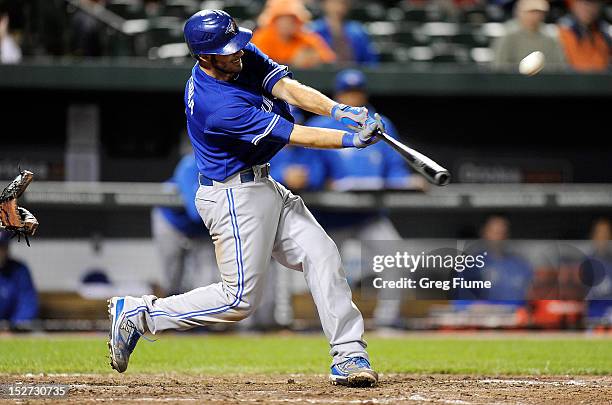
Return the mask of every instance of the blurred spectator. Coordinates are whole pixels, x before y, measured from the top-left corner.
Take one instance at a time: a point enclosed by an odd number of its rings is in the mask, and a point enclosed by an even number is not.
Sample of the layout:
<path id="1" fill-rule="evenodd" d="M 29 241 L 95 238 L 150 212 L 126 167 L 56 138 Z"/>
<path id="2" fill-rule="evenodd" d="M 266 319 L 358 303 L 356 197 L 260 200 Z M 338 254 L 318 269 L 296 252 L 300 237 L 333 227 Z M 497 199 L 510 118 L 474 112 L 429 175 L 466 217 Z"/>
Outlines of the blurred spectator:
<path id="1" fill-rule="evenodd" d="M 492 281 L 492 288 L 488 290 L 487 299 L 492 300 L 502 300 L 510 304 L 522 305 L 532 278 L 532 269 L 528 262 L 517 253 L 512 251 L 507 241 L 510 237 L 510 222 L 506 217 L 499 215 L 493 215 L 486 220 L 481 232 L 481 238 L 484 243 L 484 252 L 486 252 L 485 267 L 481 271 L 483 278 Z"/>
<path id="2" fill-rule="evenodd" d="M 520 306 L 525 305 L 525 300 L 533 275 L 532 269 L 529 263 L 517 253 L 512 250 L 508 242 L 510 235 L 510 221 L 503 215 L 491 215 L 485 222 L 481 230 L 481 239 L 469 253 L 476 255 L 481 254 L 485 256 L 483 268 L 466 271 L 461 276 L 467 280 L 476 280 L 491 281 L 491 288 L 484 290 L 480 289 L 475 291 L 463 290 L 458 290 L 457 297 L 462 299 L 475 298 L 480 303 Z M 458 303 L 458 307 L 470 302 Z"/>
<path id="3" fill-rule="evenodd" d="M 591 233 L 591 238 L 593 246 L 593 250 L 583 266 L 583 272 L 587 272 L 584 276 L 588 277 L 589 284 L 593 285 L 587 297 L 589 301 L 588 306 L 588 317 L 594 320 L 598 323 L 604 323 L 612 326 L 612 225 L 609 219 L 605 218 L 601 218 L 594 222 Z"/>
<path id="4" fill-rule="evenodd" d="M 612 40 L 609 35 L 608 24 L 601 19 L 601 13 L 603 1 L 599 0 L 570 0 L 570 13 L 559 21 L 559 30 L 560 40 L 568 62 L 576 71 L 604 71 L 610 68 L 610 54 L 612 50 Z"/>
<path id="5" fill-rule="evenodd" d="M 319 34 L 326 41 L 336 54 L 338 62 L 343 63 L 357 62 L 361 64 L 378 62 L 378 55 L 371 41 L 367 32 L 359 22 L 353 21 L 347 21 L 346 18 L 350 10 L 350 0 L 323 0 L 322 3 L 324 14 L 323 18 L 317 20 L 312 23 L 310 27 L 313 31 Z"/>
<path id="6" fill-rule="evenodd" d="M 26 324 L 36 318 L 38 311 L 38 299 L 36 291 L 31 278 L 29 269 L 25 264 L 10 258 L 9 243 L 12 235 L 7 232 L 0 231 L 0 319 L 7 320 L 14 326 L 18 327 Z"/>
<path id="7" fill-rule="evenodd" d="M 21 49 L 9 31 L 9 18 L 8 14 L 0 14 L 0 64 L 11 64 L 20 63 L 22 56 Z"/>
<path id="8" fill-rule="evenodd" d="M 104 24 L 92 15 L 99 9 L 104 7 L 104 0 L 80 0 L 80 5 L 84 8 L 76 11 L 71 20 L 71 32 L 70 47 L 72 54 L 80 56 L 102 56 L 104 53 Z"/>
<path id="9" fill-rule="evenodd" d="M 152 233 L 156 248 L 160 256 L 165 277 L 163 289 L 167 295 L 178 294 L 205 285 L 220 281 L 214 254 L 214 248 L 208 231 L 204 225 L 195 205 L 196 194 L 199 186 L 198 176 L 199 172 L 193 154 L 188 152 L 179 162 L 169 183 L 175 184 L 183 201 L 184 207 L 180 208 L 160 207 L 154 208 L 152 212 Z"/>
<path id="10" fill-rule="evenodd" d="M 612 239 L 612 225 L 609 219 L 605 218 L 600 218 L 594 222 L 591 233 L 591 239 L 593 243 L 593 255 L 596 256 L 608 259 L 612 258 L 612 252 L 610 242 Z"/>
<path id="11" fill-rule="evenodd" d="M 518 21 L 517 28 L 497 40 L 494 46 L 494 56 L 493 65 L 495 69 L 509 69 L 516 70 L 520 61 L 531 52 L 538 50 L 544 53 L 546 62 L 545 70 L 559 69 L 565 66 L 565 59 L 558 41 L 542 32 L 542 27 L 550 7 L 546 0 L 519 0 L 515 7 L 515 14 Z"/>
<path id="12" fill-rule="evenodd" d="M 306 29 L 305 25 L 310 19 L 310 14 L 301 0 L 268 0 L 263 11 L 258 19 L 259 28 L 253 34 L 252 42 L 271 58 L 280 63 L 285 63 L 296 67 L 307 68 L 316 66 L 321 64 L 334 62 L 336 58 L 333 52 L 319 35 Z"/>
<path id="13" fill-rule="evenodd" d="M 405 0 L 405 3 L 411 6 L 422 7 L 428 7 L 438 12 L 443 20 L 459 21 L 465 9 L 474 9 L 477 7 L 484 7 L 488 1 L 484 0 Z"/>
<path id="14" fill-rule="evenodd" d="M 587 306 L 586 302 L 590 283 L 585 278 L 586 273 L 585 268 L 588 261 L 583 251 L 577 248 L 573 244 L 561 241 L 557 241 L 548 245 L 543 245 L 539 252 L 532 282 L 528 292 L 528 305 L 524 316 L 525 324 L 533 327 L 561 329 L 582 327 Z"/>

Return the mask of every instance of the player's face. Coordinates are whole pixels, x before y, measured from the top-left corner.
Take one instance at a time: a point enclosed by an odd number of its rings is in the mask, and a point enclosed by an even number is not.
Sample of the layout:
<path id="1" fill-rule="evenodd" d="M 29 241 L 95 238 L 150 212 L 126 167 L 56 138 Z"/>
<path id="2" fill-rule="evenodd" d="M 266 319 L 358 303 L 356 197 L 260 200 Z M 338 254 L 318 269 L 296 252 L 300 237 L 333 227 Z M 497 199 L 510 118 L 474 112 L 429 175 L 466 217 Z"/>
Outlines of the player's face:
<path id="1" fill-rule="evenodd" d="M 212 55 L 211 60 L 212 67 L 217 70 L 223 73 L 228 74 L 236 74 L 241 72 L 243 66 L 241 58 L 244 54 L 244 51 L 241 50 L 233 54 L 227 55 Z"/>

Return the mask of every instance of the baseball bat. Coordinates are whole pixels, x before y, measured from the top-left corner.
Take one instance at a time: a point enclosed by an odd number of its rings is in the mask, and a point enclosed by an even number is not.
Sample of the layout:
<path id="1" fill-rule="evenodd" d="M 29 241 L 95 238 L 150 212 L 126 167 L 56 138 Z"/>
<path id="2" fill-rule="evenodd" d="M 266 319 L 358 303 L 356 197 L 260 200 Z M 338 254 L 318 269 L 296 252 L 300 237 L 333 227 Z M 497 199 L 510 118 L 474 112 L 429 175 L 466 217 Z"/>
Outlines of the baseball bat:
<path id="1" fill-rule="evenodd" d="M 429 182 L 438 186 L 445 186 L 450 182 L 451 178 L 450 172 L 428 157 L 417 151 L 405 145 L 382 131 L 377 131 L 377 136 L 398 152 L 405 159 L 412 169 L 424 176 Z"/>

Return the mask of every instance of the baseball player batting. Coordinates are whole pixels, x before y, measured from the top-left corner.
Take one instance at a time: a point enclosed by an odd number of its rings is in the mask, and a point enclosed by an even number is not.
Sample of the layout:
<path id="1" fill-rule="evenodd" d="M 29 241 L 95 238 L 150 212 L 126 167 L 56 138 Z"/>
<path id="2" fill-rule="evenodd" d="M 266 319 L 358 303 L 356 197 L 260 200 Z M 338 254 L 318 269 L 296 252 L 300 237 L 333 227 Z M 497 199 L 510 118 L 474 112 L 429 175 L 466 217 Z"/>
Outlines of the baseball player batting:
<path id="1" fill-rule="evenodd" d="M 196 207 L 213 239 L 222 282 L 199 288 L 183 294 L 162 298 L 150 295 L 139 297 L 114 297 L 109 300 L 109 315 L 111 322 L 109 345 L 111 366 L 121 373 L 127 369 L 129 358 L 141 336 L 148 331 L 153 334 L 166 330 L 183 330 L 219 322 L 236 322 L 249 316 L 257 306 L 272 256 L 285 266 L 303 273 L 316 305 L 325 334 L 330 343 L 332 360 L 330 377 L 331 383 L 352 386 L 374 386 L 379 377 L 372 368 L 363 338 L 364 326 L 362 315 L 353 302 L 337 248 L 306 207 L 303 201 L 269 176 L 269 160 L 286 144 L 317 148 L 363 148 L 376 143 L 376 131 L 385 131 L 380 117 L 368 118 L 367 108 L 339 104 L 317 91 L 294 80 L 288 68 L 273 61 L 250 42 L 252 31 L 238 27 L 231 15 L 219 10 L 203 10 L 190 17 L 184 27 L 185 39 L 196 62 L 186 86 L 184 99 L 188 131 L 198 166 L 200 186 L 196 195 Z M 294 123 L 288 103 L 322 116 L 330 116 L 346 124 L 354 132 L 301 126 Z"/>

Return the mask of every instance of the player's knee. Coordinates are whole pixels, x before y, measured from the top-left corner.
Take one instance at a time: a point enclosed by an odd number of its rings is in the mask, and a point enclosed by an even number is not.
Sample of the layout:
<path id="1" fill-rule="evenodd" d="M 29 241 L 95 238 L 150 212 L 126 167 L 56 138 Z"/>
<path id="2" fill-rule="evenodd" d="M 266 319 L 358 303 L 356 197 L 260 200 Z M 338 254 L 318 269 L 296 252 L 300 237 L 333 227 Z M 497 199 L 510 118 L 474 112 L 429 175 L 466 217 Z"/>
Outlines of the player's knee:
<path id="1" fill-rule="evenodd" d="M 340 263 L 341 259 L 340 254 L 336 245 L 331 238 L 326 235 L 322 240 L 317 249 L 318 250 L 317 255 L 319 257 L 323 260 L 329 263 Z"/>
<path id="2" fill-rule="evenodd" d="M 342 269 L 342 263 L 340 254 L 334 242 L 330 239 L 328 240 L 322 240 L 319 245 L 309 250 L 307 254 L 308 260 L 314 267 L 321 267 L 335 269 Z"/>

